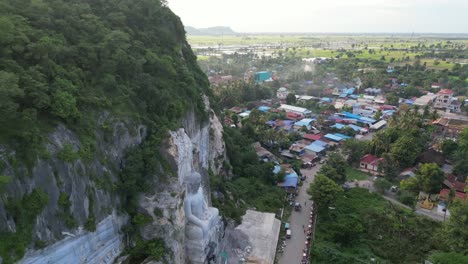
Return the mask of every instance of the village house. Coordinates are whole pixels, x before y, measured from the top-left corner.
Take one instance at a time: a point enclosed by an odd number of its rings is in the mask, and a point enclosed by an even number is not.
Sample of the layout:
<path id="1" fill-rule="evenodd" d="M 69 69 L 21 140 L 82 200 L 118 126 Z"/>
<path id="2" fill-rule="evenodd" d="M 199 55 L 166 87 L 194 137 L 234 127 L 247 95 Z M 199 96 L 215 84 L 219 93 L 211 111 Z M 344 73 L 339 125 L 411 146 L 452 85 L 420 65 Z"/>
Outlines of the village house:
<path id="1" fill-rule="evenodd" d="M 431 123 L 434 125 L 436 125 L 436 129 L 434 135 L 437 137 L 444 139 L 451 139 L 456 140 L 463 129 L 468 127 L 468 121 L 463 120 L 459 119 L 453 119 L 455 118 L 450 119 L 445 117 L 442 117 Z"/>
<path id="2" fill-rule="evenodd" d="M 381 93 L 382 91 L 381 89 L 377 88 L 367 88 L 363 90 L 365 91 L 364 92 L 369 95 L 377 95 Z"/>
<path id="3" fill-rule="evenodd" d="M 380 164 L 383 160 L 383 158 L 379 158 L 371 154 L 367 154 L 363 156 L 360 162 L 360 170 L 374 174 L 380 174 L 379 170 L 379 166 Z"/>
<path id="4" fill-rule="evenodd" d="M 280 165 L 276 165 L 274 168 L 273 173 L 276 174 L 280 173 L 282 169 L 285 173 L 285 176 L 284 181 L 278 183 L 277 186 L 281 187 L 286 190 L 286 191 L 291 193 L 295 193 L 299 180 L 299 178 L 296 172 L 292 169 L 290 165 L 286 164 L 282 164 Z"/>
<path id="5" fill-rule="evenodd" d="M 275 161 L 276 159 L 274 155 L 269 151 L 263 147 L 261 146 L 262 145 L 258 142 L 252 144 L 256 153 L 260 160 L 267 162 L 270 161 Z"/>
<path id="6" fill-rule="evenodd" d="M 306 145 L 299 143 L 295 143 L 290 146 L 289 151 L 291 154 L 299 156 L 303 155 L 305 153 L 305 149 Z"/>
<path id="7" fill-rule="evenodd" d="M 450 194 L 450 189 L 444 188 L 439 193 L 439 200 L 446 202 L 448 202 Z M 466 200 L 468 195 L 465 193 L 459 192 L 455 192 L 454 195 L 453 199 L 460 199 L 460 200 L 464 201 Z"/>
<path id="8" fill-rule="evenodd" d="M 311 141 L 311 142 L 316 141 L 321 139 L 322 135 L 318 134 L 304 134 L 303 137 L 305 139 Z"/>
<path id="9" fill-rule="evenodd" d="M 422 107 L 426 106 L 427 105 L 432 105 L 436 99 L 437 97 L 438 96 L 432 93 L 429 93 L 427 94 L 415 99 L 412 104 L 415 105 Z"/>
<path id="10" fill-rule="evenodd" d="M 443 184 L 449 188 L 454 190 L 457 192 L 466 193 L 467 183 L 458 181 L 458 179 L 453 175 L 448 175 L 446 179 L 444 180 Z"/>
<path id="11" fill-rule="evenodd" d="M 304 118 L 294 123 L 294 128 L 297 130 L 301 130 L 304 126 L 307 130 L 311 130 L 312 126 L 312 123 L 315 122 L 315 119 L 309 118 Z"/>
<path id="12" fill-rule="evenodd" d="M 276 94 L 278 99 L 281 100 L 286 100 L 287 96 L 288 96 L 289 92 L 285 87 L 282 87 L 277 90 L 277 94 Z"/>
<path id="13" fill-rule="evenodd" d="M 434 107 L 440 109 L 445 109 L 449 108 L 452 102 L 453 92 L 452 90 L 448 89 L 442 89 L 435 95 L 437 96 L 434 102 Z"/>
<path id="14" fill-rule="evenodd" d="M 303 117 L 310 117 L 312 113 L 311 111 L 305 108 L 293 106 L 285 104 L 280 104 L 282 105 L 278 108 L 288 113 L 294 113 L 302 116 Z"/>

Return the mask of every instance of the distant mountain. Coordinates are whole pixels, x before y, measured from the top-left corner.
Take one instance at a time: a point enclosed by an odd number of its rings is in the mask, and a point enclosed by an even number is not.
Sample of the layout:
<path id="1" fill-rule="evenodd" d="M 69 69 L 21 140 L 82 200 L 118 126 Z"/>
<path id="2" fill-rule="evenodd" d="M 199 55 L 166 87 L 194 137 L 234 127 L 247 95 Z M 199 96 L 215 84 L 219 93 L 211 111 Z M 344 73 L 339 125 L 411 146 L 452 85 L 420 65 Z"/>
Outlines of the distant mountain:
<path id="1" fill-rule="evenodd" d="M 218 26 L 214 27 L 204 28 L 198 28 L 187 26 L 185 26 L 185 30 L 188 36 L 189 35 L 234 35 L 238 34 L 229 27 Z"/>

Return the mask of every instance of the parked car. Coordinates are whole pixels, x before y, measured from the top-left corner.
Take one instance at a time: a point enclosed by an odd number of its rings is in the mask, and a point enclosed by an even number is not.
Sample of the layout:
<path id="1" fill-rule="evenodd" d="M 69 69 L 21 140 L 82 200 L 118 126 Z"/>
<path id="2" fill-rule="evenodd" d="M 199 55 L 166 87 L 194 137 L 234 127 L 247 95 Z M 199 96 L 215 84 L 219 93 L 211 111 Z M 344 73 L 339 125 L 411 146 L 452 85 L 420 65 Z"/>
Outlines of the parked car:
<path id="1" fill-rule="evenodd" d="M 287 239 L 291 238 L 291 229 L 288 229 L 286 232 L 286 238 L 289 238 Z"/>

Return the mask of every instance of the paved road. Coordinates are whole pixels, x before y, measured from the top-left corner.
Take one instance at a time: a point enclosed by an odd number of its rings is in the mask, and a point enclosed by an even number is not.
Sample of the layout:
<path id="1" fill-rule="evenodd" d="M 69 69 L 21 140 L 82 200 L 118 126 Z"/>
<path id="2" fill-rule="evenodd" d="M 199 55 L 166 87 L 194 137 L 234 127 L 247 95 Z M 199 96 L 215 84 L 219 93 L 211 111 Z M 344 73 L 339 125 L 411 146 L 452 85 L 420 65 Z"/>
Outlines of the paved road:
<path id="1" fill-rule="evenodd" d="M 319 164 L 311 169 L 301 169 L 301 173 L 307 177 L 303 185 L 300 189 L 299 195 L 296 198 L 296 202 L 301 203 L 303 209 L 299 212 L 293 211 L 291 215 L 289 220 L 291 232 L 292 236 L 291 239 L 286 239 L 286 246 L 283 253 L 280 253 L 279 264 L 300 264 L 302 259 L 303 250 L 305 246 L 306 236 L 304 232 L 303 226 L 307 228 L 309 221 L 311 201 L 309 200 L 309 196 L 307 192 L 309 185 L 314 179 L 315 174 L 320 168 L 322 164 Z M 306 202 L 306 206 L 304 206 L 304 202 Z M 281 227 L 284 228 L 284 225 Z"/>

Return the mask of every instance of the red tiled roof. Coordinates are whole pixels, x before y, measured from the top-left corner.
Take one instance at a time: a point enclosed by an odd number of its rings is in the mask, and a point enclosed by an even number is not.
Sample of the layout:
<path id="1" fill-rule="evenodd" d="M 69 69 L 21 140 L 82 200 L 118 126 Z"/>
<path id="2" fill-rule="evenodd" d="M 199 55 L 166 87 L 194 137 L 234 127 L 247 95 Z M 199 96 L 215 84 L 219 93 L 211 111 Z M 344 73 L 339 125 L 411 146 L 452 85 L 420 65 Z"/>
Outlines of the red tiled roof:
<path id="1" fill-rule="evenodd" d="M 456 181 L 453 183 L 453 187 L 456 191 L 461 192 L 465 192 L 465 188 L 467 184 L 462 182 Z"/>
<path id="2" fill-rule="evenodd" d="M 439 194 L 439 197 L 447 199 L 449 195 L 450 191 L 450 189 L 442 189 Z M 467 194 L 459 192 L 455 192 L 455 198 L 458 198 L 462 200 L 466 200 L 468 196 Z"/>
<path id="3" fill-rule="evenodd" d="M 447 178 L 448 181 L 452 183 L 453 183 L 457 180 L 456 176 L 452 175 L 448 175 Z"/>
<path id="4" fill-rule="evenodd" d="M 361 162 L 364 163 L 370 164 L 376 160 L 379 159 L 375 156 L 370 154 L 366 154 L 366 155 L 362 157 Z"/>
<path id="5" fill-rule="evenodd" d="M 287 118 L 298 118 L 302 117 L 302 115 L 291 112 L 287 112 Z"/>
<path id="6" fill-rule="evenodd" d="M 304 134 L 303 138 L 310 140 L 317 141 L 315 140 L 320 140 L 322 136 L 320 134 L 316 135 L 310 134 Z"/>
<path id="7" fill-rule="evenodd" d="M 380 106 L 380 109 L 383 110 L 392 110 L 396 108 L 395 106 L 389 105 L 384 105 Z"/>
<path id="8" fill-rule="evenodd" d="M 440 90 L 437 94 L 453 94 L 454 92 L 452 90 L 448 89 L 444 89 Z"/>

